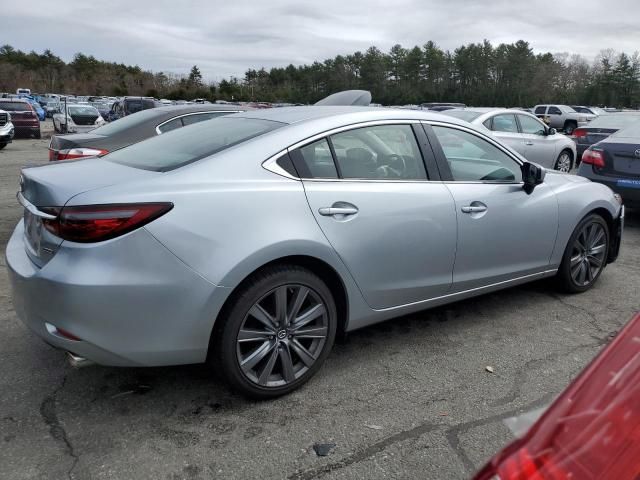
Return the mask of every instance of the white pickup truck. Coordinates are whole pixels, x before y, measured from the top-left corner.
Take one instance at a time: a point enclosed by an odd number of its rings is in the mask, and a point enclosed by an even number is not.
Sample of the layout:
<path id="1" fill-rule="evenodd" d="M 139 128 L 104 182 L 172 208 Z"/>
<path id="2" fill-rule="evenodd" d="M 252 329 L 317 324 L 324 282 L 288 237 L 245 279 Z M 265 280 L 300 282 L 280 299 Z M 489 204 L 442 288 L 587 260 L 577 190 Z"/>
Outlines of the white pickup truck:
<path id="1" fill-rule="evenodd" d="M 576 112 L 573 108 L 565 105 L 538 105 L 533 108 L 533 112 L 536 116 L 544 121 L 548 125 L 559 130 L 563 130 L 566 135 L 571 135 L 577 127 L 584 126 L 593 119 L 597 117 L 597 115 Z"/>

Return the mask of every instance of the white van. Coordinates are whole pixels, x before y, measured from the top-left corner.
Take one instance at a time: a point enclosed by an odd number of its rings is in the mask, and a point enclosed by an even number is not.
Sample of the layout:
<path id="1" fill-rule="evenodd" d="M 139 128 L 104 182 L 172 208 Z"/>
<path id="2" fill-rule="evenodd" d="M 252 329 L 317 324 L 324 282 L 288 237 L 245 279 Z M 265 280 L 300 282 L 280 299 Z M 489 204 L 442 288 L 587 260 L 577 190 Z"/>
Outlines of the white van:
<path id="1" fill-rule="evenodd" d="M 31 95 L 31 90 L 27 88 L 19 88 L 16 90 L 16 94 L 21 95 Z"/>

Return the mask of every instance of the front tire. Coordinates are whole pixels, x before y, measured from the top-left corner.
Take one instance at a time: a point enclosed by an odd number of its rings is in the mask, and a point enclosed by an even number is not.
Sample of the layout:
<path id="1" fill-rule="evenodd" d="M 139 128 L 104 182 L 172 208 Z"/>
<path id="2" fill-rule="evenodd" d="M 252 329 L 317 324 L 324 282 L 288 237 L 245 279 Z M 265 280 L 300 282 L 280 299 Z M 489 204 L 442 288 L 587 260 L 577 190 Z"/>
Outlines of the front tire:
<path id="1" fill-rule="evenodd" d="M 0 150 L 4 149 L 7 145 L 7 143 L 0 143 Z"/>
<path id="2" fill-rule="evenodd" d="M 218 363 L 215 367 L 219 369 L 232 388 L 250 397 L 264 399 L 280 396 L 295 390 L 315 375 L 327 357 L 334 343 L 337 325 L 337 311 L 335 302 L 329 289 L 321 279 L 309 270 L 293 265 L 268 267 L 254 276 L 231 300 L 230 306 L 223 311 L 210 343 Z"/>
<path id="3" fill-rule="evenodd" d="M 554 165 L 554 169 L 565 173 L 569 173 L 573 166 L 572 154 L 567 150 L 563 150 L 559 155 Z"/>
<path id="4" fill-rule="evenodd" d="M 565 250 L 561 264 L 556 277 L 561 289 L 570 293 L 581 293 L 591 288 L 596 282 L 606 265 L 610 242 L 608 223 L 599 215 L 590 213 L 577 226 L 571 236 Z"/>

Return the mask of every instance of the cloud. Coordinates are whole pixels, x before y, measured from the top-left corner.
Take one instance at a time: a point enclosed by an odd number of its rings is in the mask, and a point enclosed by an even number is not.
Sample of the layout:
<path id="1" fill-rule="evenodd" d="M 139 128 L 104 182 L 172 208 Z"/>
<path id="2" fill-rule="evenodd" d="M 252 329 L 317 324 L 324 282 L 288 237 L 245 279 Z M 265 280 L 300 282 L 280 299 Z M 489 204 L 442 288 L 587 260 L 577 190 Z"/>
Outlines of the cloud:
<path id="1" fill-rule="evenodd" d="M 137 64 L 146 69 L 184 74 L 196 63 L 207 80 L 216 80 L 233 75 L 242 77 L 247 69 L 309 63 L 367 48 L 373 44 L 386 51 L 397 42 L 408 48 L 433 40 L 444 49 L 454 49 L 463 44 L 488 40 L 495 44 L 523 39 L 529 42 L 536 52 L 575 52 L 591 59 L 601 50 L 607 48 L 633 53 L 640 44 L 640 31 L 635 23 L 640 16 L 640 3 L 635 0 L 582 0 L 570 9 L 542 0 L 515 1 L 499 0 L 475 2 L 468 0 L 350 0 L 328 0 L 311 4 L 289 0 L 250 1 L 246 0 L 164 2 L 157 0 L 114 0 L 99 3 L 74 0 L 65 0 L 52 9 L 50 3 L 43 0 L 33 0 L 3 13 L 3 41 L 21 49 L 41 51 L 48 48 L 68 61 L 79 51 L 101 59 L 128 64 Z"/>

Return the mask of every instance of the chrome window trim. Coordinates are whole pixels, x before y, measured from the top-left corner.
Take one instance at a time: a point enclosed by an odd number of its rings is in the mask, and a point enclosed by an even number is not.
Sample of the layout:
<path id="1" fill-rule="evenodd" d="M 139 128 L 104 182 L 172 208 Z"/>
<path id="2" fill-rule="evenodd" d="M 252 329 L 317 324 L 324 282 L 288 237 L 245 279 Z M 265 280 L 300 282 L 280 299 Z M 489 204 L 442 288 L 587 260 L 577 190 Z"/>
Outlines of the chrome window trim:
<path id="1" fill-rule="evenodd" d="M 160 131 L 160 127 L 176 119 L 194 115 L 199 115 L 203 114 L 212 113 L 225 112 L 230 114 L 243 112 L 243 110 L 212 110 L 208 111 L 203 111 L 191 112 L 173 117 L 157 125 L 155 129 L 157 135 L 161 135 L 163 132 Z"/>

